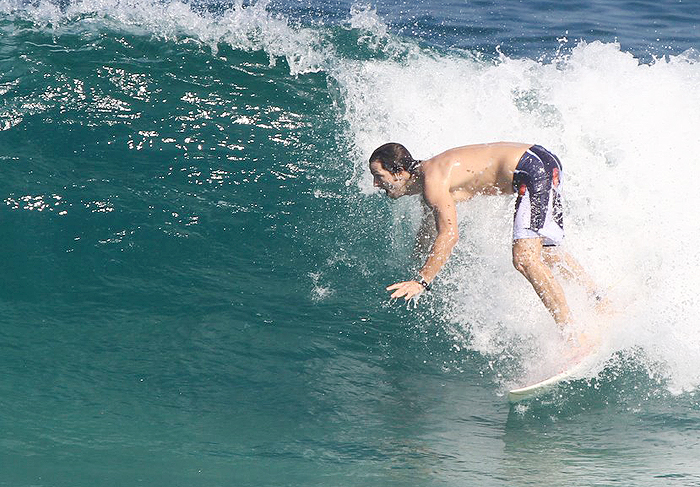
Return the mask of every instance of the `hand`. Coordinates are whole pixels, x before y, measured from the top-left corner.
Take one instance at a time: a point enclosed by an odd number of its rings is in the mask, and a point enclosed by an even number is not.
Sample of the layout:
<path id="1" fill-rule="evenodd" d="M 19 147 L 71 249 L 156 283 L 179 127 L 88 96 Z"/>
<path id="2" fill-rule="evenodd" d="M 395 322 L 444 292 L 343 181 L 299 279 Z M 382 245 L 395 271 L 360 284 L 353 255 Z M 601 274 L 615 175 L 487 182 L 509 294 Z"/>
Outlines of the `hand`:
<path id="1" fill-rule="evenodd" d="M 412 280 L 411 281 L 399 282 L 385 288 L 389 291 L 394 291 L 391 295 L 391 299 L 397 299 L 403 297 L 407 301 L 417 297 L 419 295 L 424 291 L 424 287 L 418 281 Z"/>

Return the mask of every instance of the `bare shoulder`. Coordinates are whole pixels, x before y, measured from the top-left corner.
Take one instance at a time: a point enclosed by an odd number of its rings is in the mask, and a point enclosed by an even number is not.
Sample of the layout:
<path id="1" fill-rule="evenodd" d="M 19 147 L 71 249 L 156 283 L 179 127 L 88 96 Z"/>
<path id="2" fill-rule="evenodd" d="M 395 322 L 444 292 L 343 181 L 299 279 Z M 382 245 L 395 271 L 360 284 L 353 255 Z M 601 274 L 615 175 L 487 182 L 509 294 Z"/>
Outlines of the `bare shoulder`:
<path id="1" fill-rule="evenodd" d="M 452 202 L 451 189 L 451 178 L 454 165 L 459 159 L 449 150 L 423 162 L 421 169 L 423 177 L 422 190 L 424 201 L 430 207 L 435 208 L 443 205 Z"/>

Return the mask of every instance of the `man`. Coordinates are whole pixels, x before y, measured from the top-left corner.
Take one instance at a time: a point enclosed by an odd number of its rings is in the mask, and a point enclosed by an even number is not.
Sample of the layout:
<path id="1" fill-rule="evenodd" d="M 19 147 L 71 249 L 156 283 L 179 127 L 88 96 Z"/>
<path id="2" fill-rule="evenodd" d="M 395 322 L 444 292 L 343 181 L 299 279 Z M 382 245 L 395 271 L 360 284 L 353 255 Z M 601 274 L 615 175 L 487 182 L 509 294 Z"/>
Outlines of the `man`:
<path id="1" fill-rule="evenodd" d="M 402 196 L 421 194 L 424 203 L 432 212 L 436 233 L 426 261 L 415 279 L 397 283 L 387 287 L 392 297 L 410 300 L 429 288 L 430 284 L 448 259 L 459 238 L 455 203 L 468 200 L 476 195 L 518 194 L 515 209 L 512 255 L 515 268 L 526 277 L 561 329 L 571 322 L 571 313 L 561 286 L 554 276 L 553 269 L 557 268 L 569 279 L 573 279 L 583 285 L 591 296 L 600 301 L 595 285 L 575 260 L 567 253 L 557 247 L 564 237 L 560 187 L 562 180 L 562 165 L 556 156 L 541 146 L 521 143 L 500 142 L 453 148 L 424 161 L 415 160 L 404 146 L 394 143 L 385 144 L 376 149 L 369 159 L 370 170 L 374 178 L 374 186 L 383 189 L 393 200 Z M 422 242 L 430 241 L 431 222 L 425 217 L 417 241 Z"/>

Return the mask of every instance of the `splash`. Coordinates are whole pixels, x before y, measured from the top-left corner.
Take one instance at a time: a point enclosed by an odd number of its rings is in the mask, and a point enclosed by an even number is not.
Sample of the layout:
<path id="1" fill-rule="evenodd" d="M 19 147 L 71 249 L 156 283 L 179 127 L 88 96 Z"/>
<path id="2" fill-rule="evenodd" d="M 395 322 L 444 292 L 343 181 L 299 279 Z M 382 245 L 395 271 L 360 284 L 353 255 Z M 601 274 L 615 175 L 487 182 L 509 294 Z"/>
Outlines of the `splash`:
<path id="1" fill-rule="evenodd" d="M 696 290 L 700 284 L 700 250 L 694 243 L 700 234 L 700 220 L 692 216 L 700 201 L 694 177 L 700 141 L 695 132 L 700 120 L 700 66 L 694 51 L 644 64 L 614 43 L 580 42 L 551 62 L 501 57 L 487 61 L 465 53 L 422 53 L 405 59 L 362 62 L 339 74 L 347 108 L 345 114 L 360 162 L 380 144 L 390 140 L 406 144 L 415 157 L 422 159 L 457 145 L 503 140 L 527 141 L 544 145 L 560 155 L 565 169 L 567 246 L 617 305 L 618 313 L 615 319 L 596 318 L 579 289 L 567 289 L 583 327 L 603 327 L 608 351 L 642 349 L 650 367 L 662 371 L 672 392 L 695 390 L 700 384 L 700 302 Z M 440 276 L 444 315 L 456 337 L 462 337 L 472 348 L 506 362 L 515 354 L 527 370 L 561 353 L 561 337 L 528 283 L 511 267 L 510 238 L 513 201 L 508 198 L 478 197 L 460 207 L 461 240 L 450 263 Z M 364 163 L 358 162 L 356 183 L 365 194 L 373 191 Z M 415 215 L 418 205 L 396 205 L 397 215 Z"/>
<path id="2" fill-rule="evenodd" d="M 188 43 L 194 42 L 207 47 L 216 54 L 220 45 L 224 44 L 236 50 L 251 51 L 265 51 L 269 56 L 270 64 L 274 65 L 279 57 L 285 59 L 293 76 L 323 70 L 332 54 L 321 30 L 294 26 L 289 20 L 271 11 L 268 0 L 251 3 L 236 0 L 224 8 L 210 12 L 177 0 L 163 2 L 155 0 L 86 0 L 58 3 L 46 0 L 42 0 L 28 4 L 20 0 L 0 0 L 0 13 L 30 21 L 44 28 L 53 29 L 56 34 L 98 31 L 105 29 L 127 32 L 136 35 L 151 35 L 163 40 Z"/>

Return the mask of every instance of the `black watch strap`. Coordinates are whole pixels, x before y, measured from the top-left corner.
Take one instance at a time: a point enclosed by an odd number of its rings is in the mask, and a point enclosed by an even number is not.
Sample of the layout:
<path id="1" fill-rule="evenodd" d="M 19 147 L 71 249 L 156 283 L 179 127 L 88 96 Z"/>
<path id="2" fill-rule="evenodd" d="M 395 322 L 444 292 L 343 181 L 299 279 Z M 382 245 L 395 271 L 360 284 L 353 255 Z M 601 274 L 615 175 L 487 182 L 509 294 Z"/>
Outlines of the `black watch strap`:
<path id="1" fill-rule="evenodd" d="M 426 291 L 430 291 L 431 289 L 431 285 L 421 276 L 419 276 L 417 280 L 424 288 Z"/>

